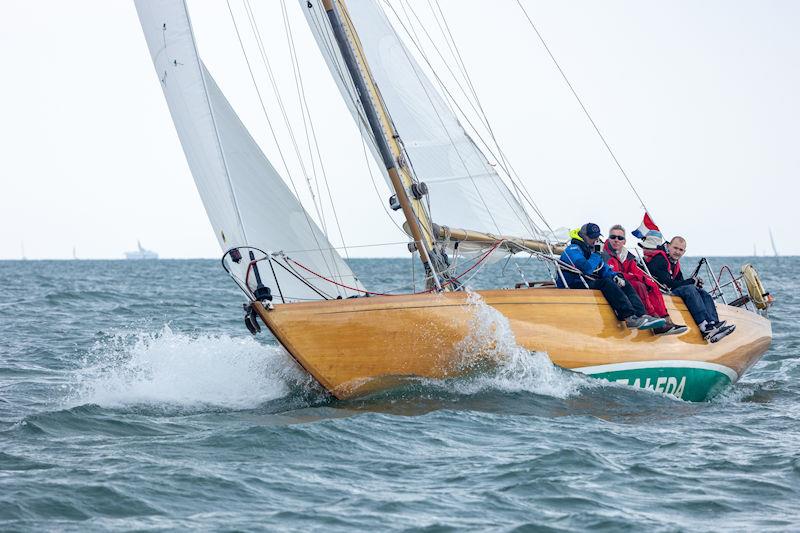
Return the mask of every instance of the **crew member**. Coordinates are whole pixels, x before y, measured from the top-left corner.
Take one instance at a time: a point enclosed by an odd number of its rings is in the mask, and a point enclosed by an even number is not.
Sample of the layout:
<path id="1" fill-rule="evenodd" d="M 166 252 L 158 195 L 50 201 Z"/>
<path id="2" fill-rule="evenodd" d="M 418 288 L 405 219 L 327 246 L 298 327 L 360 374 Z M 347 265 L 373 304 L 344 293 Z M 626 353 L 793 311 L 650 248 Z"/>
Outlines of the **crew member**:
<path id="1" fill-rule="evenodd" d="M 618 319 L 625 322 L 628 328 L 649 329 L 665 326 L 665 319 L 646 315 L 644 306 L 633 288 L 627 283 L 622 275 L 615 272 L 606 265 L 599 253 L 593 250 L 601 234 L 599 226 L 593 223 L 588 223 L 570 233 L 571 241 L 562 254 L 560 260 L 567 268 L 561 268 L 568 288 L 579 289 L 587 288 L 600 290 L 610 305 Z M 566 288 L 560 277 L 556 284 L 561 288 Z"/>
<path id="2" fill-rule="evenodd" d="M 652 276 L 660 283 L 670 289 L 672 293 L 681 297 L 706 340 L 713 343 L 732 333 L 735 329 L 735 325 L 720 322 L 714 301 L 710 294 L 702 288 L 703 283 L 699 277 L 684 279 L 679 261 L 686 251 L 686 240 L 680 236 L 676 236 L 667 244 L 660 244 L 648 234 L 640 245 L 645 249 L 645 260 Z"/>
<path id="3" fill-rule="evenodd" d="M 663 297 L 658 285 L 639 265 L 634 256 L 625 248 L 626 238 L 626 232 L 624 227 L 618 224 L 611 227 L 601 255 L 610 268 L 617 272 L 622 274 L 625 279 L 633 288 L 643 303 L 648 315 L 664 318 L 666 322 L 665 326 L 653 329 L 654 334 L 680 334 L 689 330 L 686 326 L 673 323 L 665 305 Z"/>

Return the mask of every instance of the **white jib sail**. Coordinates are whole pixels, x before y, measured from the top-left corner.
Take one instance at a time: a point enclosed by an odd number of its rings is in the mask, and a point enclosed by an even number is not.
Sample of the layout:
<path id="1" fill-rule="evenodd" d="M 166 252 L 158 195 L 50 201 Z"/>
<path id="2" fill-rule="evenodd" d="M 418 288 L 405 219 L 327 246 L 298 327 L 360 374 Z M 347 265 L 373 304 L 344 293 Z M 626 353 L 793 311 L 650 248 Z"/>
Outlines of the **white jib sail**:
<path id="1" fill-rule="evenodd" d="M 358 34 L 373 76 L 409 156 L 417 176 L 429 186 L 432 219 L 437 224 L 480 231 L 493 234 L 538 238 L 539 234 L 523 208 L 475 144 L 413 56 L 402 42 L 376 0 L 357 0 L 347 2 L 347 9 Z M 356 94 L 328 23 L 328 17 L 320 0 L 299 0 L 318 44 L 351 112 L 371 146 L 374 144 L 359 107 L 355 104 Z"/>
<path id="2" fill-rule="evenodd" d="M 150 52 L 174 123 L 198 190 L 217 238 L 223 251 L 239 246 L 253 246 L 268 252 L 285 252 L 287 256 L 312 271 L 344 285 L 364 289 L 361 284 L 283 181 L 251 136 L 200 60 L 185 3 L 181 0 L 156 1 L 136 0 L 135 4 Z M 320 298 L 352 295 L 356 293 L 325 281 L 290 262 L 281 259 L 280 265 L 259 262 L 259 271 L 264 284 L 270 287 L 278 302 Z M 246 255 L 237 273 L 243 276 L 248 262 Z M 249 285 L 254 288 L 255 279 L 251 273 Z"/>

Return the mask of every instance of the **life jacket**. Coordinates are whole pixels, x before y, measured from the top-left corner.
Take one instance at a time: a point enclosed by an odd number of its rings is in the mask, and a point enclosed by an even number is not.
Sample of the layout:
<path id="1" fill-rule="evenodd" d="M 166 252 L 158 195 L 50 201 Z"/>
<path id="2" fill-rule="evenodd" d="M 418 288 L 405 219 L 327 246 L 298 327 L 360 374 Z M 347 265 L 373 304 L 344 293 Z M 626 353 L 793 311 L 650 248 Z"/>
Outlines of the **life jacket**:
<path id="1" fill-rule="evenodd" d="M 655 249 L 645 249 L 644 254 L 645 262 L 649 264 L 652 260 L 654 258 L 659 255 L 664 257 L 669 275 L 674 279 L 677 277 L 681 270 L 680 263 L 679 261 L 673 263 L 662 246 Z"/>

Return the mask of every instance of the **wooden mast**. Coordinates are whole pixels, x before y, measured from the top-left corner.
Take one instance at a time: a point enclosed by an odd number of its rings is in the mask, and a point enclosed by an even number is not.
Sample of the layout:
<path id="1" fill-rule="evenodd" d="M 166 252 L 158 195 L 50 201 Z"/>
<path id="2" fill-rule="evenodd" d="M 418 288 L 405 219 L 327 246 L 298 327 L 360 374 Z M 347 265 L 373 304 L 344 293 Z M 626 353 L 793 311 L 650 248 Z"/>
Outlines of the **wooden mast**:
<path id="1" fill-rule="evenodd" d="M 323 0 L 323 5 L 329 18 L 334 35 L 359 96 L 383 162 L 404 215 L 427 275 L 431 275 L 437 288 L 442 288 L 439 276 L 437 256 L 434 248 L 436 240 L 433 230 L 433 225 L 421 199 L 409 194 L 414 181 L 410 171 L 404 160 L 404 153 L 398 140 L 399 136 L 392 122 L 370 70 L 356 31 L 352 23 L 342 0 Z"/>

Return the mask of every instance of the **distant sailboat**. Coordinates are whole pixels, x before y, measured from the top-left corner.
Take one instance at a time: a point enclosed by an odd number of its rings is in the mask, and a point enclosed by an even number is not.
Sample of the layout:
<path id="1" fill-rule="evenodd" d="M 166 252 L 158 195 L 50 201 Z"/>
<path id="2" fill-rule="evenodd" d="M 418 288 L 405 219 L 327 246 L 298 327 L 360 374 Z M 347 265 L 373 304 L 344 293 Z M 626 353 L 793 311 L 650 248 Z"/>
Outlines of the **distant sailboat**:
<path id="1" fill-rule="evenodd" d="M 26 255 L 25 254 L 24 242 L 21 242 L 21 260 L 26 261 L 27 259 Z"/>
<path id="2" fill-rule="evenodd" d="M 149 259 L 153 260 L 158 259 L 158 255 L 156 252 L 143 248 L 140 242 L 141 241 L 137 241 L 138 250 L 130 252 L 125 252 L 126 259 L 131 260 L 144 260 Z"/>
<path id="3" fill-rule="evenodd" d="M 779 254 L 776 248 L 776 247 L 773 235 L 771 228 L 768 228 L 772 249 L 775 257 L 779 257 Z"/>
<path id="4" fill-rule="evenodd" d="M 73 260 L 77 260 L 78 258 L 76 252 L 76 248 L 77 247 L 73 246 L 72 254 L 72 258 Z"/>

